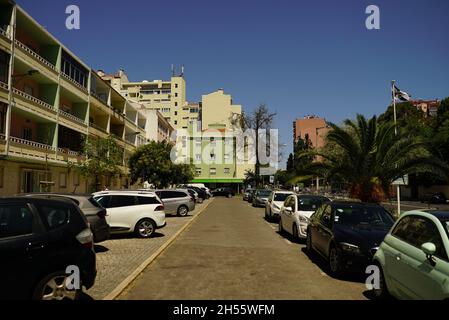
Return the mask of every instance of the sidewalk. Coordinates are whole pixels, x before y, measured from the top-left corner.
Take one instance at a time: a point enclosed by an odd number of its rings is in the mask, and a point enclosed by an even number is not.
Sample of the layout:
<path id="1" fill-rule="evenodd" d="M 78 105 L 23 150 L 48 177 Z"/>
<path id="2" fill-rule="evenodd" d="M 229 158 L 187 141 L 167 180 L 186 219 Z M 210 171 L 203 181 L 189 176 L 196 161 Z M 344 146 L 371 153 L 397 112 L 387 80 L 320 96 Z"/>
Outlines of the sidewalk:
<path id="1" fill-rule="evenodd" d="M 209 199 L 202 204 L 197 204 L 195 210 L 186 217 L 180 217 L 167 215 L 166 219 L 167 223 L 166 227 L 158 230 L 152 238 L 148 239 L 141 239 L 137 238 L 132 235 L 113 235 L 111 239 L 95 246 L 95 250 L 97 254 L 97 277 L 94 287 L 84 292 L 93 299 L 99 300 L 104 298 L 111 292 L 146 260 L 150 257 L 186 224 L 213 199 Z"/>

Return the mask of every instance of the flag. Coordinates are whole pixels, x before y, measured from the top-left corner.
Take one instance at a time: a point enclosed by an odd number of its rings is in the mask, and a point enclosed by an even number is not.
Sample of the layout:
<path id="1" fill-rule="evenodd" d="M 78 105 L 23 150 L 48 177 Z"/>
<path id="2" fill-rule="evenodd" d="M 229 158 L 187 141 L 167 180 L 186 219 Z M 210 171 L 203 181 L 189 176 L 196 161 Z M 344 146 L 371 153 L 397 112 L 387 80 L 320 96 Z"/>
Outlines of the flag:
<path id="1" fill-rule="evenodd" d="M 409 101 L 411 100 L 411 96 L 406 92 L 402 91 L 395 85 L 394 84 L 393 95 L 394 99 L 398 99 L 402 101 Z"/>

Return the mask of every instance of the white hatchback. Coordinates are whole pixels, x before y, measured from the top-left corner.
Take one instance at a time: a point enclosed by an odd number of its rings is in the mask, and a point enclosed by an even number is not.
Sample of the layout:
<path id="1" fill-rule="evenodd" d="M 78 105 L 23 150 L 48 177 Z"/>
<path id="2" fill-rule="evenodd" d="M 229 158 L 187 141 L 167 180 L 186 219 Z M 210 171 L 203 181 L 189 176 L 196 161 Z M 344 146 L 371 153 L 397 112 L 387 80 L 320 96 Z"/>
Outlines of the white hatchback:
<path id="1" fill-rule="evenodd" d="M 296 194 L 288 197 L 285 201 L 280 211 L 279 228 L 279 233 L 283 233 L 286 232 L 292 235 L 295 240 L 303 239 L 307 239 L 307 229 L 311 215 L 325 202 L 328 202 L 332 200 L 322 196 L 308 195 L 296 195 Z"/>
<path id="2" fill-rule="evenodd" d="M 107 210 L 106 220 L 110 226 L 111 232 L 116 233 L 135 233 L 138 237 L 145 238 L 149 238 L 154 234 L 155 230 L 166 226 L 164 206 L 162 202 L 154 192 L 134 191 L 104 191 L 93 194 L 95 200 Z"/>
<path id="3" fill-rule="evenodd" d="M 265 210 L 265 219 L 269 221 L 273 221 L 275 219 L 279 218 L 280 212 L 283 205 L 287 197 L 291 195 L 294 195 L 295 193 L 291 191 L 284 191 L 281 190 L 277 191 L 273 191 L 270 195 L 267 202 Z"/>

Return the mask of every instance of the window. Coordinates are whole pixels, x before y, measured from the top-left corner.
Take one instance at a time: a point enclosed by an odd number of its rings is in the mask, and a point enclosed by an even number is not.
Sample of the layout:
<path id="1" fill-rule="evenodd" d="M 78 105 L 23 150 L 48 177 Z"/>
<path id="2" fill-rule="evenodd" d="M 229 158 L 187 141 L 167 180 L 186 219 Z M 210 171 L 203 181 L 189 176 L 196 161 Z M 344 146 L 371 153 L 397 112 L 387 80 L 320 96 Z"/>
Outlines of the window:
<path id="1" fill-rule="evenodd" d="M 175 93 L 175 97 L 178 97 L 178 93 Z"/>
<path id="2" fill-rule="evenodd" d="M 201 154 L 196 154 L 196 159 L 197 161 L 201 161 L 202 159 L 202 158 Z"/>
<path id="3" fill-rule="evenodd" d="M 33 233 L 33 216 L 30 210 L 25 206 L 21 206 L 5 206 L 0 209 L 0 239 L 20 236 L 29 235 Z"/>
<path id="4" fill-rule="evenodd" d="M 177 116 L 178 114 L 177 110 L 176 112 L 175 110 L 174 115 Z"/>
<path id="5" fill-rule="evenodd" d="M 331 221 L 332 215 L 332 207 L 329 205 L 328 204 L 325 208 L 321 217 L 321 223 L 326 227 L 330 228 L 332 225 L 332 219 Z"/>
<path id="6" fill-rule="evenodd" d="M 80 184 L 80 174 L 78 172 L 74 172 L 73 175 L 73 185 L 75 186 L 79 186 Z"/>
<path id="7" fill-rule="evenodd" d="M 186 193 L 177 191 L 158 191 L 157 193 L 160 198 L 163 199 L 164 199 L 183 198 L 188 196 Z"/>
<path id="8" fill-rule="evenodd" d="M 108 196 L 101 196 L 99 197 L 95 197 L 94 200 L 104 208 L 109 208 L 110 198 L 112 197 Z"/>
<path id="9" fill-rule="evenodd" d="M 175 88 L 178 88 L 180 86 L 177 84 L 175 84 Z"/>
<path id="10" fill-rule="evenodd" d="M 26 127 L 22 129 L 22 139 L 31 141 L 33 137 L 32 129 Z"/>
<path id="11" fill-rule="evenodd" d="M 37 208 L 44 221 L 50 229 L 55 229 L 64 225 L 68 223 L 70 215 L 70 207 L 61 206 L 41 205 L 36 205 Z"/>
<path id="12" fill-rule="evenodd" d="M 8 80 L 9 60 L 9 56 L 6 52 L 0 51 L 0 81 L 7 84 Z"/>
<path id="13" fill-rule="evenodd" d="M 216 160 L 216 155 L 214 154 L 210 154 L 210 158 L 212 161 Z"/>
<path id="14" fill-rule="evenodd" d="M 216 168 L 210 168 L 210 175 L 216 175 Z"/>
<path id="15" fill-rule="evenodd" d="M 175 102 L 175 107 L 179 106 L 178 105 L 178 102 Z"/>
<path id="16" fill-rule="evenodd" d="M 23 90 L 25 93 L 31 96 L 34 96 L 34 90 L 31 86 L 25 85 L 24 84 Z"/>
<path id="17" fill-rule="evenodd" d="M 196 175 L 199 176 L 202 174 L 202 169 L 200 168 L 196 168 Z"/>
<path id="18" fill-rule="evenodd" d="M 157 199 L 158 198 L 152 197 L 138 197 L 138 201 L 140 205 L 161 204 L 160 203 Z"/>
<path id="19" fill-rule="evenodd" d="M 0 167 L 0 188 L 3 188 L 4 186 L 4 167 Z"/>
<path id="20" fill-rule="evenodd" d="M 62 172 L 61 174 L 60 172 L 59 179 L 59 187 L 62 188 L 66 188 L 67 186 L 67 173 Z"/>
<path id="21" fill-rule="evenodd" d="M 176 121 L 175 119 L 174 124 L 177 125 L 178 123 L 177 119 Z"/>
<path id="22" fill-rule="evenodd" d="M 109 208 L 117 208 L 121 207 L 132 206 L 136 205 L 136 198 L 135 196 L 115 195 L 111 197 L 109 205 Z"/>
<path id="23" fill-rule="evenodd" d="M 430 242 L 436 245 L 436 256 L 447 261 L 448 259 L 442 239 L 437 227 L 432 221 L 424 217 L 418 216 L 407 216 L 401 220 L 393 231 L 392 235 L 409 244 L 419 249 L 421 249 L 422 244 Z"/>
<path id="24" fill-rule="evenodd" d="M 230 168 L 224 168 L 224 174 L 230 174 Z"/>

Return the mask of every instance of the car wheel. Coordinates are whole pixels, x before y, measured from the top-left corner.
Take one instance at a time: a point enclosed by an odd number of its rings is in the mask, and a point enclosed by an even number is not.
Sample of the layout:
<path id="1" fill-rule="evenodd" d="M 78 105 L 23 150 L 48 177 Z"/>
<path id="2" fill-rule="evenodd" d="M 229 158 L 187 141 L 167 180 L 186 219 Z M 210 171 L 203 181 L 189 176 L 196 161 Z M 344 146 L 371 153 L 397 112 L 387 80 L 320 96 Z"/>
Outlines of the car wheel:
<path id="1" fill-rule="evenodd" d="M 177 211 L 177 215 L 181 217 L 183 217 L 187 216 L 189 211 L 187 207 L 185 206 L 180 206 Z"/>
<path id="2" fill-rule="evenodd" d="M 150 219 L 142 219 L 136 224 L 135 231 L 136 235 L 141 238 L 150 238 L 154 233 L 156 229 L 155 223 Z"/>
<path id="3" fill-rule="evenodd" d="M 299 242 L 298 229 L 296 225 L 297 224 L 293 224 L 292 230 L 293 236 L 294 241 Z"/>
<path id="4" fill-rule="evenodd" d="M 337 276 L 341 275 L 342 271 L 342 265 L 341 256 L 337 249 L 335 245 L 331 245 L 328 258 L 330 271 L 331 271 L 332 275 Z"/>
<path id="5" fill-rule="evenodd" d="M 379 268 L 379 287 L 377 288 L 373 288 L 373 293 L 376 299 L 379 300 L 384 300 L 389 298 L 390 296 L 388 289 L 386 284 L 384 275 L 383 270 L 379 263 L 374 264 Z"/>
<path id="6" fill-rule="evenodd" d="M 228 198 L 232 198 L 232 194 L 228 194 L 227 197 Z"/>
<path id="7" fill-rule="evenodd" d="M 47 276 L 42 279 L 37 285 L 34 291 L 33 296 L 33 300 L 75 300 L 79 299 L 79 296 L 82 290 L 71 290 L 67 289 L 66 282 L 69 275 L 62 271 L 58 271 Z"/>
<path id="8" fill-rule="evenodd" d="M 310 229 L 308 230 L 307 230 L 306 247 L 306 249 L 309 254 L 313 254 L 314 252 L 314 250 L 312 244 L 312 237 Z"/>
<path id="9" fill-rule="evenodd" d="M 282 222 L 282 219 L 280 219 L 278 225 L 278 230 L 279 234 L 283 235 L 284 234 L 284 230 Z"/>

